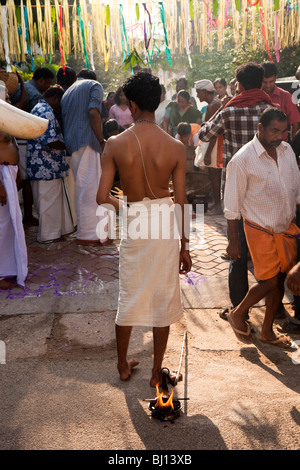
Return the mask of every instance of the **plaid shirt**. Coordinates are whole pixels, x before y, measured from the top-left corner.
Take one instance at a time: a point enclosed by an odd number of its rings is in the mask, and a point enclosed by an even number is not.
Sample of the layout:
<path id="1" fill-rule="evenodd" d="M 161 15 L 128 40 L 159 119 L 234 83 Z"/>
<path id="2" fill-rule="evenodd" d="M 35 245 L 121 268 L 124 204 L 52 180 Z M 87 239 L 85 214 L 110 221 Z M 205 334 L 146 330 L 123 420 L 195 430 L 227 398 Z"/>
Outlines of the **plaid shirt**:
<path id="1" fill-rule="evenodd" d="M 208 121 L 205 125 L 202 126 L 199 132 L 199 137 L 201 141 L 208 141 L 219 136 L 224 135 L 223 155 L 223 162 L 221 186 L 221 193 L 223 196 L 226 177 L 226 168 L 228 163 L 236 152 L 247 143 L 252 140 L 257 132 L 259 118 L 263 111 L 271 105 L 266 102 L 260 102 L 252 107 L 238 107 L 230 106 L 221 110 L 212 121 Z"/>

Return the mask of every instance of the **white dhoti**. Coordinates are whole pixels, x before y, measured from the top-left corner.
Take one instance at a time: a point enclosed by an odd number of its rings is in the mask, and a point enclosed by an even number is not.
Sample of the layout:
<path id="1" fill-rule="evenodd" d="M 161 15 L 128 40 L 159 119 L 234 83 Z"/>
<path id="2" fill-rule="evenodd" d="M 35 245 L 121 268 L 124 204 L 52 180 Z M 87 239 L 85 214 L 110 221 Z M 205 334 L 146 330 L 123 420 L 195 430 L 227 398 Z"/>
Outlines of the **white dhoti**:
<path id="1" fill-rule="evenodd" d="M 74 232 L 74 225 L 72 217 L 69 196 L 63 178 L 59 178 L 54 180 L 44 181 L 46 180 L 31 181 L 33 200 L 39 219 L 39 225 L 37 239 L 40 242 L 45 242 L 58 239 L 62 236 Z"/>
<path id="2" fill-rule="evenodd" d="M 94 241 L 98 240 L 99 238 L 97 234 L 97 224 L 102 220 L 97 213 L 98 206 L 96 199 L 101 173 L 100 154 L 88 146 L 81 148 L 72 154 L 70 164 L 75 180 L 75 193 L 74 197 L 75 201 L 75 207 L 77 219 L 77 239 L 81 240 Z"/>
<path id="3" fill-rule="evenodd" d="M 127 226 L 121 238 L 120 251 L 120 272 L 118 309 L 115 323 L 122 326 L 136 326 L 165 327 L 179 320 L 182 315 L 182 309 L 179 276 L 179 237 L 174 212 L 174 204 L 170 198 L 152 200 L 146 199 L 136 203 L 129 203 L 127 210 L 129 216 L 122 218 Z"/>
<path id="4" fill-rule="evenodd" d="M 28 267 L 27 250 L 24 231 L 22 221 L 22 215 L 19 203 L 17 187 L 16 186 L 16 180 L 18 169 L 18 165 L 0 165 L 0 180 L 4 186 L 7 194 L 7 201 L 6 205 L 0 207 L 0 277 L 9 277 L 16 276 L 18 284 L 24 287 L 26 278 L 28 273 Z"/>

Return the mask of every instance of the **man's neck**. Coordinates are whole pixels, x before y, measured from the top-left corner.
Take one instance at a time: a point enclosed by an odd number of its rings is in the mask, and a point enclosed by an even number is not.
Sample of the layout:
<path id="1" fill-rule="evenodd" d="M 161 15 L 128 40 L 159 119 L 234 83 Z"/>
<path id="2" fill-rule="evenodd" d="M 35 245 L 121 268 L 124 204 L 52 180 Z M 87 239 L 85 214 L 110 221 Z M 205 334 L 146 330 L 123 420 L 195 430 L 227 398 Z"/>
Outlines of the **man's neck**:
<path id="1" fill-rule="evenodd" d="M 148 111 L 142 111 L 138 113 L 134 116 L 134 122 L 153 121 L 154 123 L 155 119 L 154 111 L 153 113 Z"/>

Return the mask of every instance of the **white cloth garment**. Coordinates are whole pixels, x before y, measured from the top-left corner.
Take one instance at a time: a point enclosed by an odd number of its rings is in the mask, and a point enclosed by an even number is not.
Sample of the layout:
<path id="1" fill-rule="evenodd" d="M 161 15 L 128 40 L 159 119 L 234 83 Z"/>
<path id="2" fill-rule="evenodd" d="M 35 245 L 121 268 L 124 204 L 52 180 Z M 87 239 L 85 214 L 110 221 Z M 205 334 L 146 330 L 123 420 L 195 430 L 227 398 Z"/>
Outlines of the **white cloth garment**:
<path id="1" fill-rule="evenodd" d="M 96 197 L 100 180 L 101 172 L 100 154 L 88 146 L 81 148 L 72 154 L 70 164 L 75 180 L 75 193 L 74 197 L 77 220 L 77 239 L 81 240 L 94 241 L 99 239 L 97 232 L 97 226 L 101 219 L 99 207 L 96 201 Z M 106 239 L 101 237 L 99 241 L 103 241 Z M 104 210 L 102 214 L 106 214 Z"/>
<path id="2" fill-rule="evenodd" d="M 46 180 L 31 181 L 33 200 L 39 219 L 39 223 L 37 239 L 40 242 L 45 242 L 58 239 L 62 236 L 74 232 L 74 225 L 71 213 L 70 201 L 63 178 L 46 181 Z"/>
<path id="3" fill-rule="evenodd" d="M 0 277 L 4 277 L 17 276 L 17 284 L 24 287 L 26 278 L 28 273 L 28 267 L 27 250 L 24 231 L 22 221 L 22 215 L 19 203 L 16 180 L 18 169 L 18 165 L 0 165 L 0 180 L 4 186 L 7 194 L 7 202 L 5 206 L 0 205 Z"/>
<path id="4" fill-rule="evenodd" d="M 148 199 L 134 203 L 130 203 L 122 217 L 123 225 L 123 231 L 120 247 L 120 272 L 118 309 L 116 319 L 116 324 L 122 326 L 133 326 L 137 325 L 153 327 L 165 327 L 179 320 L 182 314 L 181 296 L 179 278 L 179 237 L 176 220 L 174 218 L 174 204 L 170 198 L 152 200 Z"/>
<path id="5" fill-rule="evenodd" d="M 224 199 L 224 214 L 227 219 L 235 220 L 241 217 L 257 224 L 275 233 L 280 233 L 286 231 L 295 215 L 296 209 L 296 204 L 300 204 L 300 174 L 295 155 L 290 145 L 283 141 L 277 148 L 277 163 L 269 155 L 256 136 L 252 140 L 241 148 L 230 161 L 227 166 L 226 181 Z"/>

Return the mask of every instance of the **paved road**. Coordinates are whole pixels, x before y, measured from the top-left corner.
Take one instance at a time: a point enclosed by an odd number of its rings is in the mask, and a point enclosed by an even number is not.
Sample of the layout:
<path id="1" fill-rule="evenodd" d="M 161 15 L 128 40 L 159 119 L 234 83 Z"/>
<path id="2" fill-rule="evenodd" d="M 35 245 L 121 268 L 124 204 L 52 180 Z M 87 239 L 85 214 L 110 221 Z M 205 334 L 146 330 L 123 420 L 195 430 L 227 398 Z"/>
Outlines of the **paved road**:
<path id="1" fill-rule="evenodd" d="M 29 450 L 107 450 L 115 457 L 115 451 L 181 451 L 185 454 L 195 450 L 218 450 L 299 449 L 300 439 L 299 364 L 296 350 L 289 352 L 263 344 L 256 339 L 254 344 L 246 346 L 237 341 L 228 323 L 219 318 L 218 311 L 228 305 L 227 272 L 228 264 L 221 257 L 226 247 L 225 222 L 222 217 L 206 217 L 202 238 L 196 230 L 192 238 L 193 271 L 181 280 L 184 314 L 182 320 L 172 327 L 164 365 L 172 370 L 177 370 L 183 350 L 182 366 L 183 380 L 175 388 L 175 396 L 186 398 L 180 417 L 172 422 L 163 422 L 152 418 L 146 399 L 155 397 L 155 390 L 149 387 L 152 363 L 152 332 L 146 328 L 134 329 L 129 353 L 141 362 L 128 382 L 120 382 L 116 369 L 114 322 L 118 289 L 118 241 L 106 248 L 83 248 L 77 246 L 73 236 L 60 243 L 41 246 L 35 242 L 35 228 L 28 229 L 26 234 L 29 258 L 29 276 L 25 290 L 17 289 L 0 293 L 0 339 L 6 347 L 5 353 L 0 349 L 1 356 L 5 363 L 0 365 L 1 380 L 0 385 L 1 416 L 0 450 Z M 252 310 L 251 319 L 257 338 L 263 315 L 263 303 Z M 289 292 L 284 299 L 288 315 L 293 315 Z M 252 283 L 251 263 L 249 264 L 249 278 Z M 294 335 L 293 340 L 300 341 L 300 336 Z M 279 327 L 283 320 L 278 320 L 275 324 Z"/>

